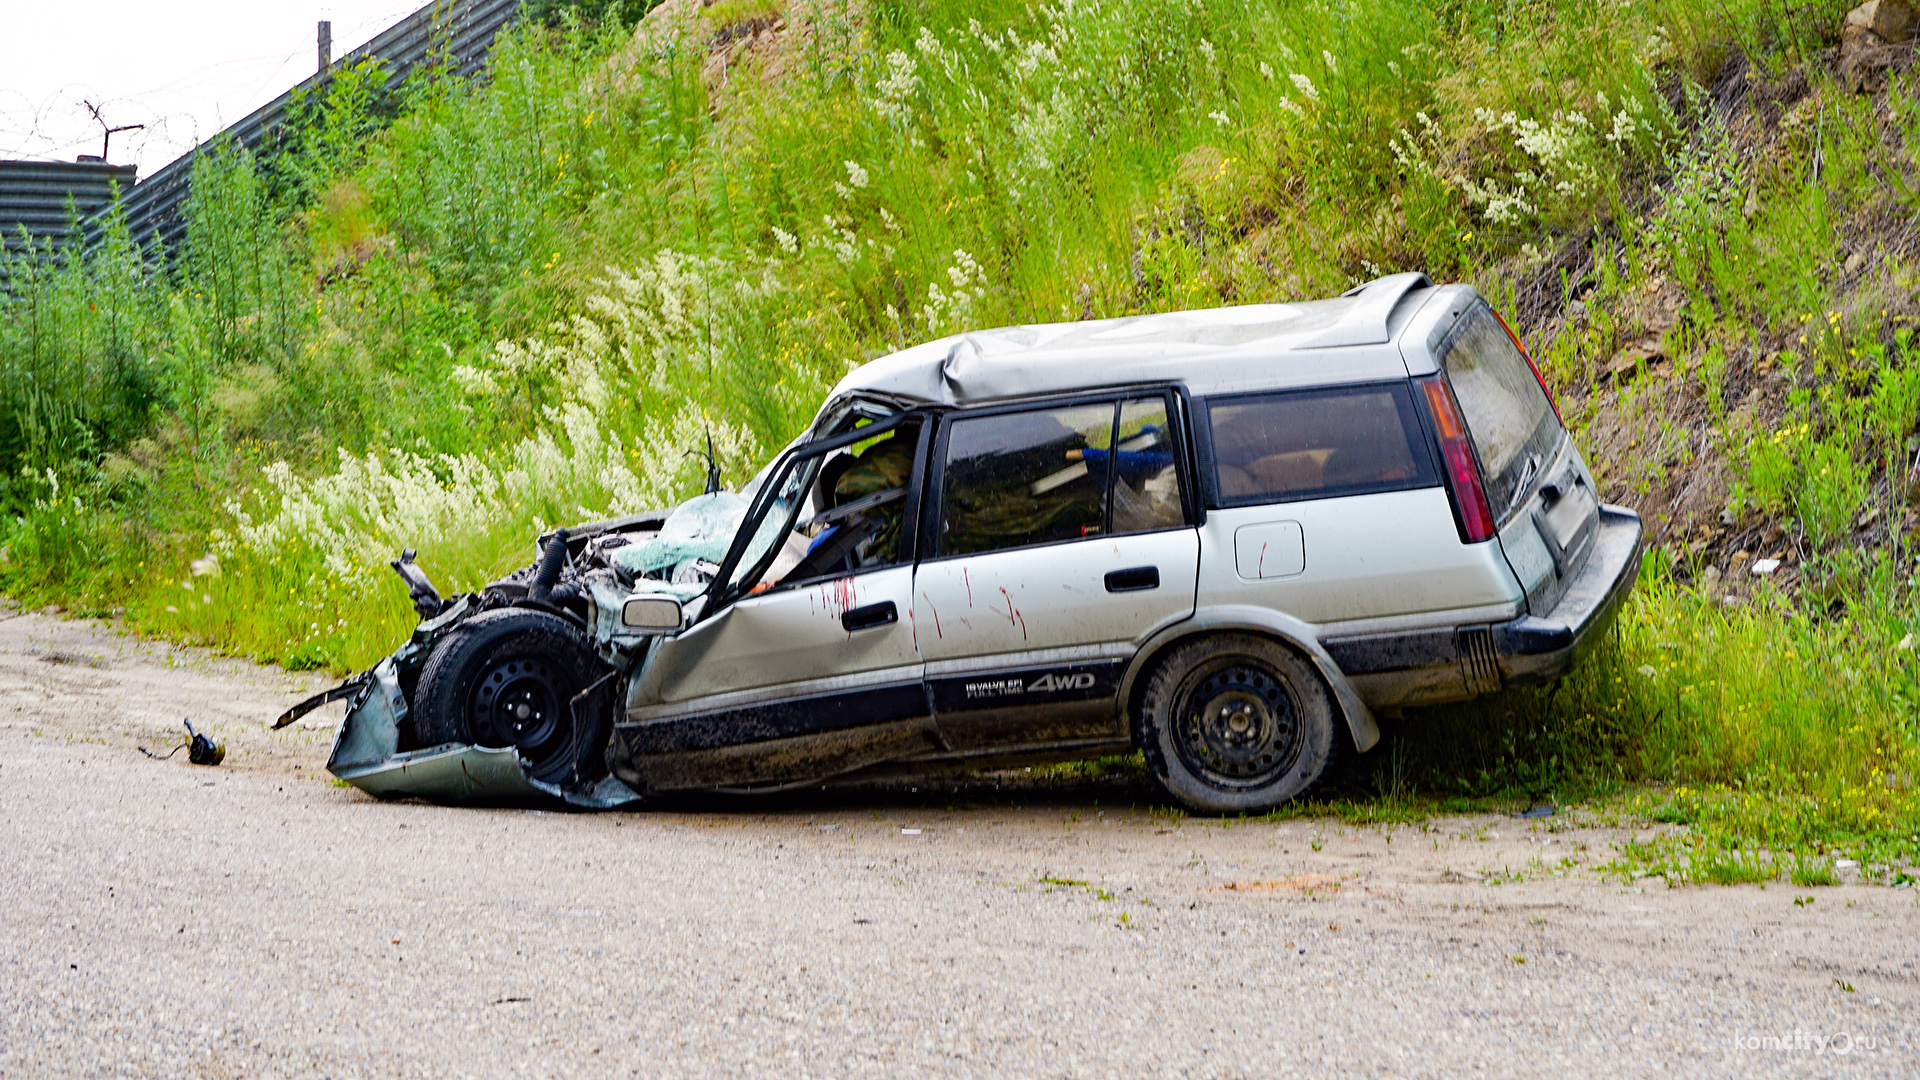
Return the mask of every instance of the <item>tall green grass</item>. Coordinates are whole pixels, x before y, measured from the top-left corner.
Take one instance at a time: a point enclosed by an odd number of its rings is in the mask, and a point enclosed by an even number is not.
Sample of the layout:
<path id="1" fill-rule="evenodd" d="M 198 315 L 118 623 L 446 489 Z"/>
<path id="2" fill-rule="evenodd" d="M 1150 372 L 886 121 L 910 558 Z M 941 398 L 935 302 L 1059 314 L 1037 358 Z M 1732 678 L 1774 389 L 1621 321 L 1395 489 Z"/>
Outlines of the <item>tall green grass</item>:
<path id="1" fill-rule="evenodd" d="M 868 3 L 720 3 L 628 33 L 612 4 L 510 32 L 480 83 L 431 72 L 389 96 L 372 68 L 352 71 L 302 105 L 309 124 L 272 163 L 224 149 L 197 165 L 186 253 L 170 265 L 141 256 L 116 229 L 90 253 L 10 261 L 0 315 L 0 586 L 23 600 L 122 614 L 130 626 L 301 666 L 356 667 L 387 650 L 412 619 L 383 562 L 409 546 L 440 582 L 468 589 L 525 560 L 541 527 L 672 501 L 697 488 L 709 435 L 735 484 L 802 427 L 827 388 L 855 363 L 964 327 L 1324 296 L 1397 269 L 1469 281 L 1521 314 L 1574 425 L 1643 432 L 1595 463 L 1619 491 L 1653 492 L 1704 437 L 1723 449 L 1729 527 L 1772 521 L 1803 551 L 1799 597 L 1764 590 L 1733 607 L 1659 556 L 1611 646 L 1561 687 L 1402 724 L 1416 786 L 1432 795 L 1594 791 L 1654 781 L 1659 810 L 1718 843 L 1867 844 L 1912 858 L 1914 721 L 1910 557 L 1901 538 L 1920 374 L 1898 329 L 1915 268 L 1890 253 L 1868 274 L 1835 271 L 1859 222 L 1913 207 L 1919 111 L 1905 81 L 1875 100 L 1841 95 L 1810 60 L 1836 34 L 1843 4 L 1396 2 L 882 0 Z M 1713 104 L 1736 59 L 1762 84 L 1810 80 L 1763 154 L 1748 152 L 1755 128 Z M 1647 330 L 1646 297 L 1673 290 L 1687 300 L 1660 335 L 1671 373 L 1594 391 L 1616 348 Z M 1755 355 L 1770 356 L 1784 413 L 1742 407 Z M 726 46 L 784 19 L 775 50 Z"/>

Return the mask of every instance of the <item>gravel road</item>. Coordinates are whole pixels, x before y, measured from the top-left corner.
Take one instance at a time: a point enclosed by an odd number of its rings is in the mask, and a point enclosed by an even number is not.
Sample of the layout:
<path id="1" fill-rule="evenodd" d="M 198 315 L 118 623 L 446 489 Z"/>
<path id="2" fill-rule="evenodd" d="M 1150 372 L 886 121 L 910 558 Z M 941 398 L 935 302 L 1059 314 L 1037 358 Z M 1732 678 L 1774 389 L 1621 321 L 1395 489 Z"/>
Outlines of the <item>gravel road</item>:
<path id="1" fill-rule="evenodd" d="M 1656 880 L 1628 886 L 1591 872 L 1627 832 L 1573 819 L 1449 818 L 1390 829 L 1346 827 L 1334 820 L 1231 824 L 1168 815 L 1132 780 L 1042 785 L 1016 775 L 919 790 L 886 788 L 598 814 L 379 802 L 331 783 L 322 769 L 334 711 L 273 734 L 263 724 L 318 680 L 122 637 L 96 625 L 0 613 L 0 1077 L 651 1077 L 1912 1076 L 1920 1071 L 1920 912 L 1915 893 L 1851 884 L 1811 892 L 1782 886 L 1670 890 Z M 134 748 L 176 742 L 185 714 L 228 741 L 229 761 L 218 770 L 146 759 Z"/>

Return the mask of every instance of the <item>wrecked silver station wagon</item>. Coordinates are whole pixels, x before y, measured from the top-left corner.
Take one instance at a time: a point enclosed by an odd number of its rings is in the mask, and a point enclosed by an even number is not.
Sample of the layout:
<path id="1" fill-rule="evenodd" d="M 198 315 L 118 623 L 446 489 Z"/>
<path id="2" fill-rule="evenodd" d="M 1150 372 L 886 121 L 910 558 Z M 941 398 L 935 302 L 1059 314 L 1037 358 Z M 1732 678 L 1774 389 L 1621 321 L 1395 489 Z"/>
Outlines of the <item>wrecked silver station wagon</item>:
<path id="1" fill-rule="evenodd" d="M 1201 812 L 1256 812 L 1312 790 L 1339 758 L 1377 743 L 1376 712 L 1469 698 L 1563 674 L 1604 630 L 1637 574 L 1641 525 L 1633 512 L 1599 503 L 1591 476 L 1521 344 L 1473 289 L 1402 273 L 1333 299 L 994 330 L 936 340 L 862 366 L 837 385 L 812 426 L 737 494 L 711 491 L 675 509 L 559 530 L 539 540 L 537 563 L 477 593 L 443 599 L 406 554 L 395 563 L 423 619 L 409 641 L 370 671 L 287 712 L 283 724 L 328 699 L 351 698 L 328 768 L 369 793 L 460 800 L 546 793 L 588 807 L 685 790 L 753 791 L 938 769 L 986 769 L 1139 750 L 1172 797 Z"/>

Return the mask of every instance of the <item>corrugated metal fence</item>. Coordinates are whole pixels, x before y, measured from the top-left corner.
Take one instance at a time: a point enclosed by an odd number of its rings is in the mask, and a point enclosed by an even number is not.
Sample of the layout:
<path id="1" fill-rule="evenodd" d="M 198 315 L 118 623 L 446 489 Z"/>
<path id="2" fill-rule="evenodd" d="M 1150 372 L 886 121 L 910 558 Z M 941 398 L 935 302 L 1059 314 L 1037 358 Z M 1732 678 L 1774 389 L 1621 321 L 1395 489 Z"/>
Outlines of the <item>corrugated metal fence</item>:
<path id="1" fill-rule="evenodd" d="M 470 75 L 481 68 L 498 34 L 517 13 L 522 0 L 442 0 L 427 5 L 334 63 L 331 70 L 377 57 L 385 62 L 389 87 L 398 87 L 415 69 L 432 62 L 443 62 L 455 74 Z M 285 136 L 283 127 L 295 95 L 319 87 L 327 76 L 316 74 L 125 192 L 122 202 L 130 233 L 136 244 L 145 247 L 156 240 L 170 250 L 184 237 L 186 226 L 183 214 L 194 158 L 224 138 L 270 158 Z"/>
<path id="2" fill-rule="evenodd" d="M 123 196 L 135 187 L 136 166 L 112 166 L 99 161 L 57 162 L 23 161 L 0 161 L 0 230 L 5 248 L 17 250 L 25 245 L 19 231 L 23 226 L 35 242 L 49 241 L 58 248 L 75 240 L 67 202 L 71 199 L 74 211 L 82 221 L 110 203 L 116 186 Z"/>

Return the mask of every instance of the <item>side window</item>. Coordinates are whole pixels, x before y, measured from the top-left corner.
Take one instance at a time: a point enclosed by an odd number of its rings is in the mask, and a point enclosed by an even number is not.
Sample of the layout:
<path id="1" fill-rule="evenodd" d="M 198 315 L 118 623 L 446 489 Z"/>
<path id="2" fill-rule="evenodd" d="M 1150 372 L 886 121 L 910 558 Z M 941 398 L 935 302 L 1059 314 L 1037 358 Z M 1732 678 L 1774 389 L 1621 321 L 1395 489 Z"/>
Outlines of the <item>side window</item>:
<path id="1" fill-rule="evenodd" d="M 1173 444 L 1164 396 L 1123 402 L 1120 409 L 1113 481 L 1112 532 L 1123 534 L 1178 527 L 1186 523 Z"/>
<path id="2" fill-rule="evenodd" d="M 762 579 L 777 562 L 790 562 L 804 552 L 804 537 L 793 528 L 821 466 L 821 455 L 814 454 L 790 458 L 756 497 L 742 525 L 743 530 L 751 530 L 739 558 L 716 595 L 727 598 L 764 588 L 772 579 Z"/>
<path id="3" fill-rule="evenodd" d="M 1115 415 L 1113 403 L 1034 410 L 955 420 L 948 433 L 942 480 L 938 551 L 946 555 L 971 554 L 1098 535 L 1106 530 L 1105 497 Z"/>
<path id="4" fill-rule="evenodd" d="M 827 451 L 802 451 L 780 468 L 754 502 L 747 520 L 753 522 L 748 540 L 723 592 L 727 597 L 752 594 L 861 571 L 883 568 L 901 563 L 911 481 L 915 468 L 921 426 L 911 419 L 871 439 Z"/>
<path id="5" fill-rule="evenodd" d="M 768 577 L 772 584 L 795 584 L 836 575 L 891 566 L 903 561 L 903 546 L 909 490 L 915 466 L 920 426 L 910 421 L 868 443 L 852 446 L 829 455 L 822 467 L 808 511 L 796 528 L 805 546 L 797 562 L 783 572 L 777 561 Z"/>
<path id="6" fill-rule="evenodd" d="M 1430 486 L 1438 482 L 1406 385 L 1402 383 L 1209 399 L 1207 409 L 1219 498 L 1225 507 L 1357 494 Z"/>

